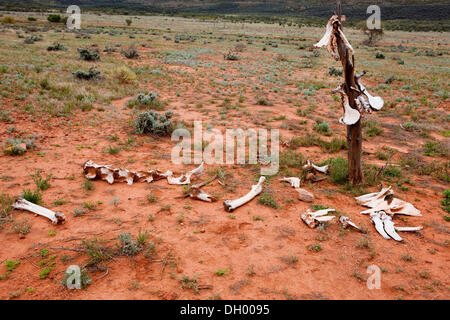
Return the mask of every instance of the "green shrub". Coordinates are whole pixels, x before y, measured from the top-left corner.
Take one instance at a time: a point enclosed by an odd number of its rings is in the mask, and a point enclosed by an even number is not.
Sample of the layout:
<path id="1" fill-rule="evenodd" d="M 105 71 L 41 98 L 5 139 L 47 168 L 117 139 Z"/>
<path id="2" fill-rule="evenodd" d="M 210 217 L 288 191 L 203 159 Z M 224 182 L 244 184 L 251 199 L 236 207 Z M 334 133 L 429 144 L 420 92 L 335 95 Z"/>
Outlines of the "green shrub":
<path id="1" fill-rule="evenodd" d="M 63 45 L 58 42 L 54 42 L 53 45 L 47 47 L 47 50 L 50 51 L 67 51 L 67 48 Z"/>
<path id="2" fill-rule="evenodd" d="M 100 76 L 100 71 L 99 71 L 92 67 L 90 67 L 88 71 L 78 70 L 71 73 L 78 79 L 83 80 L 87 80 L 98 79 Z"/>
<path id="3" fill-rule="evenodd" d="M 138 254 L 142 249 L 142 247 L 136 242 L 134 242 L 131 235 L 127 233 L 123 233 L 119 235 L 119 240 L 121 244 L 121 252 L 126 255 L 132 256 Z"/>
<path id="4" fill-rule="evenodd" d="M 441 200 L 442 209 L 448 213 L 450 213 L 450 189 L 446 189 L 443 194 L 445 199 Z"/>
<path id="5" fill-rule="evenodd" d="M 130 45 L 128 48 L 124 49 L 121 50 L 121 52 L 126 58 L 130 59 L 134 59 L 139 57 L 140 55 L 137 50 L 137 49 L 134 45 Z"/>
<path id="6" fill-rule="evenodd" d="M 167 136 L 171 134 L 174 129 L 174 125 L 171 120 L 173 113 L 169 111 L 162 115 L 152 110 L 148 110 L 140 113 L 137 117 L 135 121 L 135 127 L 136 133 L 141 134 L 150 134 L 160 136 Z"/>
<path id="7" fill-rule="evenodd" d="M 96 48 L 95 48 L 91 50 L 87 48 L 77 48 L 77 50 L 79 53 L 81 59 L 87 61 L 96 61 L 100 60 L 100 54 L 98 49 Z"/>
<path id="8" fill-rule="evenodd" d="M 348 178 L 348 161 L 342 157 L 338 157 L 338 158 L 328 160 L 329 166 L 330 181 L 337 184 L 344 184 L 347 182 Z"/>
<path id="9" fill-rule="evenodd" d="M 24 199 L 28 201 L 39 205 L 42 201 L 42 195 L 39 189 L 36 189 L 34 192 L 29 189 L 23 189 L 22 196 Z"/>
<path id="10" fill-rule="evenodd" d="M 377 52 L 376 54 L 376 58 L 379 59 L 385 59 L 385 55 L 381 52 Z"/>
<path id="11" fill-rule="evenodd" d="M 62 20 L 60 15 L 58 14 L 50 14 L 47 18 L 48 21 L 54 23 L 58 23 L 62 21 L 60 20 Z"/>
<path id="12" fill-rule="evenodd" d="M 328 74 L 331 76 L 341 76 L 343 75 L 343 71 L 342 69 L 338 69 L 332 66 L 332 67 L 329 68 Z"/>
<path id="13" fill-rule="evenodd" d="M 258 201 L 260 204 L 276 209 L 280 208 L 274 197 L 272 193 L 263 192 L 260 196 L 259 195 Z"/>
<path id="14" fill-rule="evenodd" d="M 32 174 L 31 176 L 36 185 L 39 190 L 43 191 L 47 190 L 50 186 L 50 182 L 52 178 L 52 174 L 50 174 L 45 178 L 43 178 L 39 170 L 36 170 L 35 174 Z"/>
<path id="15" fill-rule="evenodd" d="M 313 130 L 314 130 L 326 136 L 330 136 L 332 133 L 328 123 L 326 121 L 322 120 L 316 120 L 315 125 L 314 123 Z"/>

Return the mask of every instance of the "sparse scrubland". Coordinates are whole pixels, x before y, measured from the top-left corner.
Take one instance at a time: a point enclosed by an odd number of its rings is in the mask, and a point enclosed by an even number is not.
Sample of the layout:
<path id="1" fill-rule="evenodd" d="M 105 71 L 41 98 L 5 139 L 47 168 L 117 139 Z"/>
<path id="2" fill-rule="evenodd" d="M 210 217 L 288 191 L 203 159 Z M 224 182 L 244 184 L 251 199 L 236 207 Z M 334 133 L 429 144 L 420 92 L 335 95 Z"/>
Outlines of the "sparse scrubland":
<path id="1" fill-rule="evenodd" d="M 330 93 L 342 80 L 342 67 L 325 52 L 311 49 L 321 37 L 325 29 L 260 23 L 206 22 L 176 17 L 133 17 L 83 14 L 82 31 L 73 32 L 47 19 L 48 14 L 26 13 L 5 14 L 0 21 L 0 161 L 0 299 L 193 299 L 448 299 L 450 292 L 448 273 L 449 250 L 450 114 L 449 92 L 450 66 L 450 33 L 388 31 L 374 46 L 363 45 L 366 37 L 361 30 L 346 28 L 347 36 L 358 54 L 356 72 L 367 71 L 364 80 L 372 93 L 384 97 L 385 105 L 381 112 L 363 115 L 363 167 L 366 181 L 360 186 L 348 185 L 346 128 L 337 122 L 342 113 L 340 98 Z M 202 120 L 204 129 L 249 128 L 280 129 L 280 173 L 267 178 L 261 196 L 231 213 L 224 211 L 221 201 L 241 197 L 258 179 L 261 165 L 207 165 L 202 181 L 216 174 L 218 179 L 208 185 L 208 192 L 219 200 L 212 204 L 181 197 L 184 189 L 161 181 L 128 184 L 85 180 L 82 167 L 86 160 L 128 169 L 185 172 L 195 166 L 172 164 L 171 151 L 177 142 L 171 141 L 170 133 L 179 126 L 193 131 L 193 120 Z M 415 205 L 424 216 L 395 218 L 398 225 L 423 225 L 423 231 L 406 234 L 402 243 L 381 239 L 352 197 L 379 190 L 381 185 L 392 185 L 396 196 Z M 331 168 L 326 180 L 301 185 L 316 196 L 313 204 L 299 201 L 294 190 L 278 180 L 284 176 L 306 177 L 303 166 L 308 159 Z M 308 209 L 334 208 L 368 231 L 363 235 L 332 223 L 313 230 L 303 224 L 299 215 Z M 66 215 L 66 224 L 52 225 L 48 220 L 10 207 L 18 195 Z M 83 290 L 69 290 L 63 285 L 68 265 L 81 266 Z M 382 268 L 381 290 L 368 290 L 365 281 L 369 264 Z"/>

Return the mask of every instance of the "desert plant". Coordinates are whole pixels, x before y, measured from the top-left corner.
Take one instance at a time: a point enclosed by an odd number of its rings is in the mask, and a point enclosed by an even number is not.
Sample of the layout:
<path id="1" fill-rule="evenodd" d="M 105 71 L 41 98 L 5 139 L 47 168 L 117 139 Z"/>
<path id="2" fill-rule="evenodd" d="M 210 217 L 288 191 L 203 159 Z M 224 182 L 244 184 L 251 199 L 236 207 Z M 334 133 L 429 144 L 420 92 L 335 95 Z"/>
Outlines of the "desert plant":
<path id="1" fill-rule="evenodd" d="M 170 120 L 173 114 L 170 110 L 163 115 L 151 110 L 147 110 L 140 113 L 137 117 L 135 121 L 135 129 L 138 134 L 145 134 L 147 133 L 159 136 L 166 136 L 171 134 L 174 128 L 174 124 Z"/>
<path id="2" fill-rule="evenodd" d="M 348 164 L 347 160 L 341 157 L 336 158 L 328 160 L 329 166 L 330 179 L 333 183 L 340 184 L 344 184 L 347 182 L 348 176 Z"/>
<path id="3" fill-rule="evenodd" d="M 130 45 L 128 48 L 124 49 L 121 50 L 121 52 L 126 58 L 130 59 L 134 59 L 139 57 L 140 55 L 137 50 L 137 49 L 134 45 Z"/>
<path id="4" fill-rule="evenodd" d="M 53 45 L 47 47 L 47 50 L 50 51 L 67 51 L 67 48 L 63 45 L 58 42 L 54 42 Z"/>
<path id="5" fill-rule="evenodd" d="M 121 249 L 120 247 L 122 254 L 123 254 L 131 256 L 138 254 L 142 249 L 141 245 L 137 242 L 134 242 L 131 235 L 127 233 L 123 233 L 119 235 L 119 240 L 121 244 Z"/>
<path id="6" fill-rule="evenodd" d="M 125 66 L 124 66 L 117 68 L 115 71 L 115 78 L 121 83 L 128 83 L 132 82 L 136 80 L 136 74 L 129 69 Z"/>
<path id="7" fill-rule="evenodd" d="M 92 67 L 91 66 L 87 72 L 83 70 L 78 70 L 72 73 L 76 79 L 87 80 L 98 79 L 100 76 L 100 71 Z"/>
<path id="8" fill-rule="evenodd" d="M 87 48 L 77 48 L 77 50 L 79 53 L 81 59 L 87 61 L 96 61 L 100 60 L 100 54 L 98 49 L 96 48 L 91 49 L 91 50 Z"/>
<path id="9" fill-rule="evenodd" d="M 40 204 L 42 201 L 42 195 L 39 189 L 36 189 L 34 192 L 29 189 L 23 189 L 22 196 L 24 199 L 28 201 L 36 204 Z"/>
<path id="10" fill-rule="evenodd" d="M 343 75 L 343 71 L 342 69 L 338 69 L 332 66 L 332 67 L 329 68 L 328 74 L 331 76 L 341 76 Z"/>
<path id="11" fill-rule="evenodd" d="M 57 23 L 61 22 L 61 16 L 58 14 L 50 14 L 47 18 L 48 21 L 50 22 Z"/>

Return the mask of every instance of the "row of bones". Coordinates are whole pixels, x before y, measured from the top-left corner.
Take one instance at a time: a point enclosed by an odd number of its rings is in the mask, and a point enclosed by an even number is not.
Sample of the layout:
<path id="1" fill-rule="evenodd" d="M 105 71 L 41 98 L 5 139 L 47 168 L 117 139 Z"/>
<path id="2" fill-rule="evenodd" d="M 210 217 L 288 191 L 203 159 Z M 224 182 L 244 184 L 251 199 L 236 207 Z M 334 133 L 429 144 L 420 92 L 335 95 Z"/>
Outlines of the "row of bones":
<path id="1" fill-rule="evenodd" d="M 136 182 L 149 182 L 165 179 L 172 185 L 190 185 L 189 191 L 183 196 L 208 202 L 212 202 L 218 200 L 200 189 L 214 180 L 215 176 L 206 181 L 191 185 L 191 178 L 200 177 L 204 170 L 204 162 L 200 166 L 177 177 L 170 171 L 163 173 L 159 170 L 139 171 L 131 171 L 123 168 L 119 169 L 106 165 L 99 165 L 89 160 L 82 166 L 86 178 L 92 180 L 100 179 L 112 184 L 116 182 L 126 182 L 130 185 Z M 421 216 L 420 212 L 410 203 L 393 197 L 393 190 L 389 186 L 376 193 L 371 193 L 355 198 L 357 203 L 370 209 L 361 212 L 361 214 L 369 214 L 377 231 L 386 239 L 403 240 L 395 231 L 418 231 L 423 227 L 395 227 L 392 218 L 395 214 L 414 216 Z M 14 208 L 29 211 L 47 218 L 54 224 L 59 224 L 65 221 L 64 213 L 53 211 L 30 202 L 20 197 L 13 205 Z M 252 186 L 250 191 L 244 196 L 234 200 L 225 200 L 223 204 L 226 211 L 231 212 L 237 208 L 249 202 L 262 192 L 262 187 L 266 177 L 261 176 L 257 184 Z M 313 212 L 308 210 L 301 215 L 302 220 L 311 228 L 315 228 L 321 223 L 333 220 L 335 216 L 330 214 L 337 211 L 334 209 L 324 209 Z M 300 189 L 301 179 L 297 177 L 284 177 L 280 181 L 287 182 L 300 193 L 305 189 Z M 318 166 L 308 160 L 304 168 L 311 169 L 324 174 L 328 174 L 328 166 Z M 340 216 L 338 221 L 345 227 L 350 226 L 360 231 L 364 231 L 351 221 L 350 217 Z"/>

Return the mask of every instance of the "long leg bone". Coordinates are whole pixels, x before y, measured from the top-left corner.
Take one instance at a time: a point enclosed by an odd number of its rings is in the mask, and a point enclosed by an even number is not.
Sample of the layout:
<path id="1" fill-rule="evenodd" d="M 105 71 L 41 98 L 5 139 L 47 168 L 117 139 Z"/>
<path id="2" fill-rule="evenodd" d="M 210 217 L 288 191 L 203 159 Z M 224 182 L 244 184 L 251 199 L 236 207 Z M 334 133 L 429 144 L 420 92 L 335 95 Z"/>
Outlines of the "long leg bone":
<path id="1" fill-rule="evenodd" d="M 223 203 L 225 208 L 228 212 L 232 212 L 235 209 L 245 204 L 262 192 L 262 185 L 265 181 L 265 177 L 261 176 L 259 180 L 258 184 L 252 186 L 250 192 L 244 196 L 238 199 L 234 200 L 227 200 Z"/>
<path id="2" fill-rule="evenodd" d="M 60 224 L 64 222 L 66 218 L 64 214 L 60 212 L 54 212 L 48 209 L 41 206 L 37 205 L 22 198 L 20 198 L 12 205 L 14 209 L 18 209 L 28 211 L 47 218 L 54 224 Z"/>
<path id="3" fill-rule="evenodd" d="M 336 216 L 327 216 L 327 214 L 331 212 L 335 212 L 335 209 L 325 209 L 314 212 L 312 212 L 308 209 L 306 212 L 301 215 L 301 218 L 305 224 L 307 224 L 310 228 L 314 228 L 321 222 L 325 222 L 333 220 Z"/>
<path id="4" fill-rule="evenodd" d="M 421 227 L 394 227 L 396 231 L 401 232 L 414 232 L 419 231 L 423 229 L 423 227 L 419 226 Z"/>

